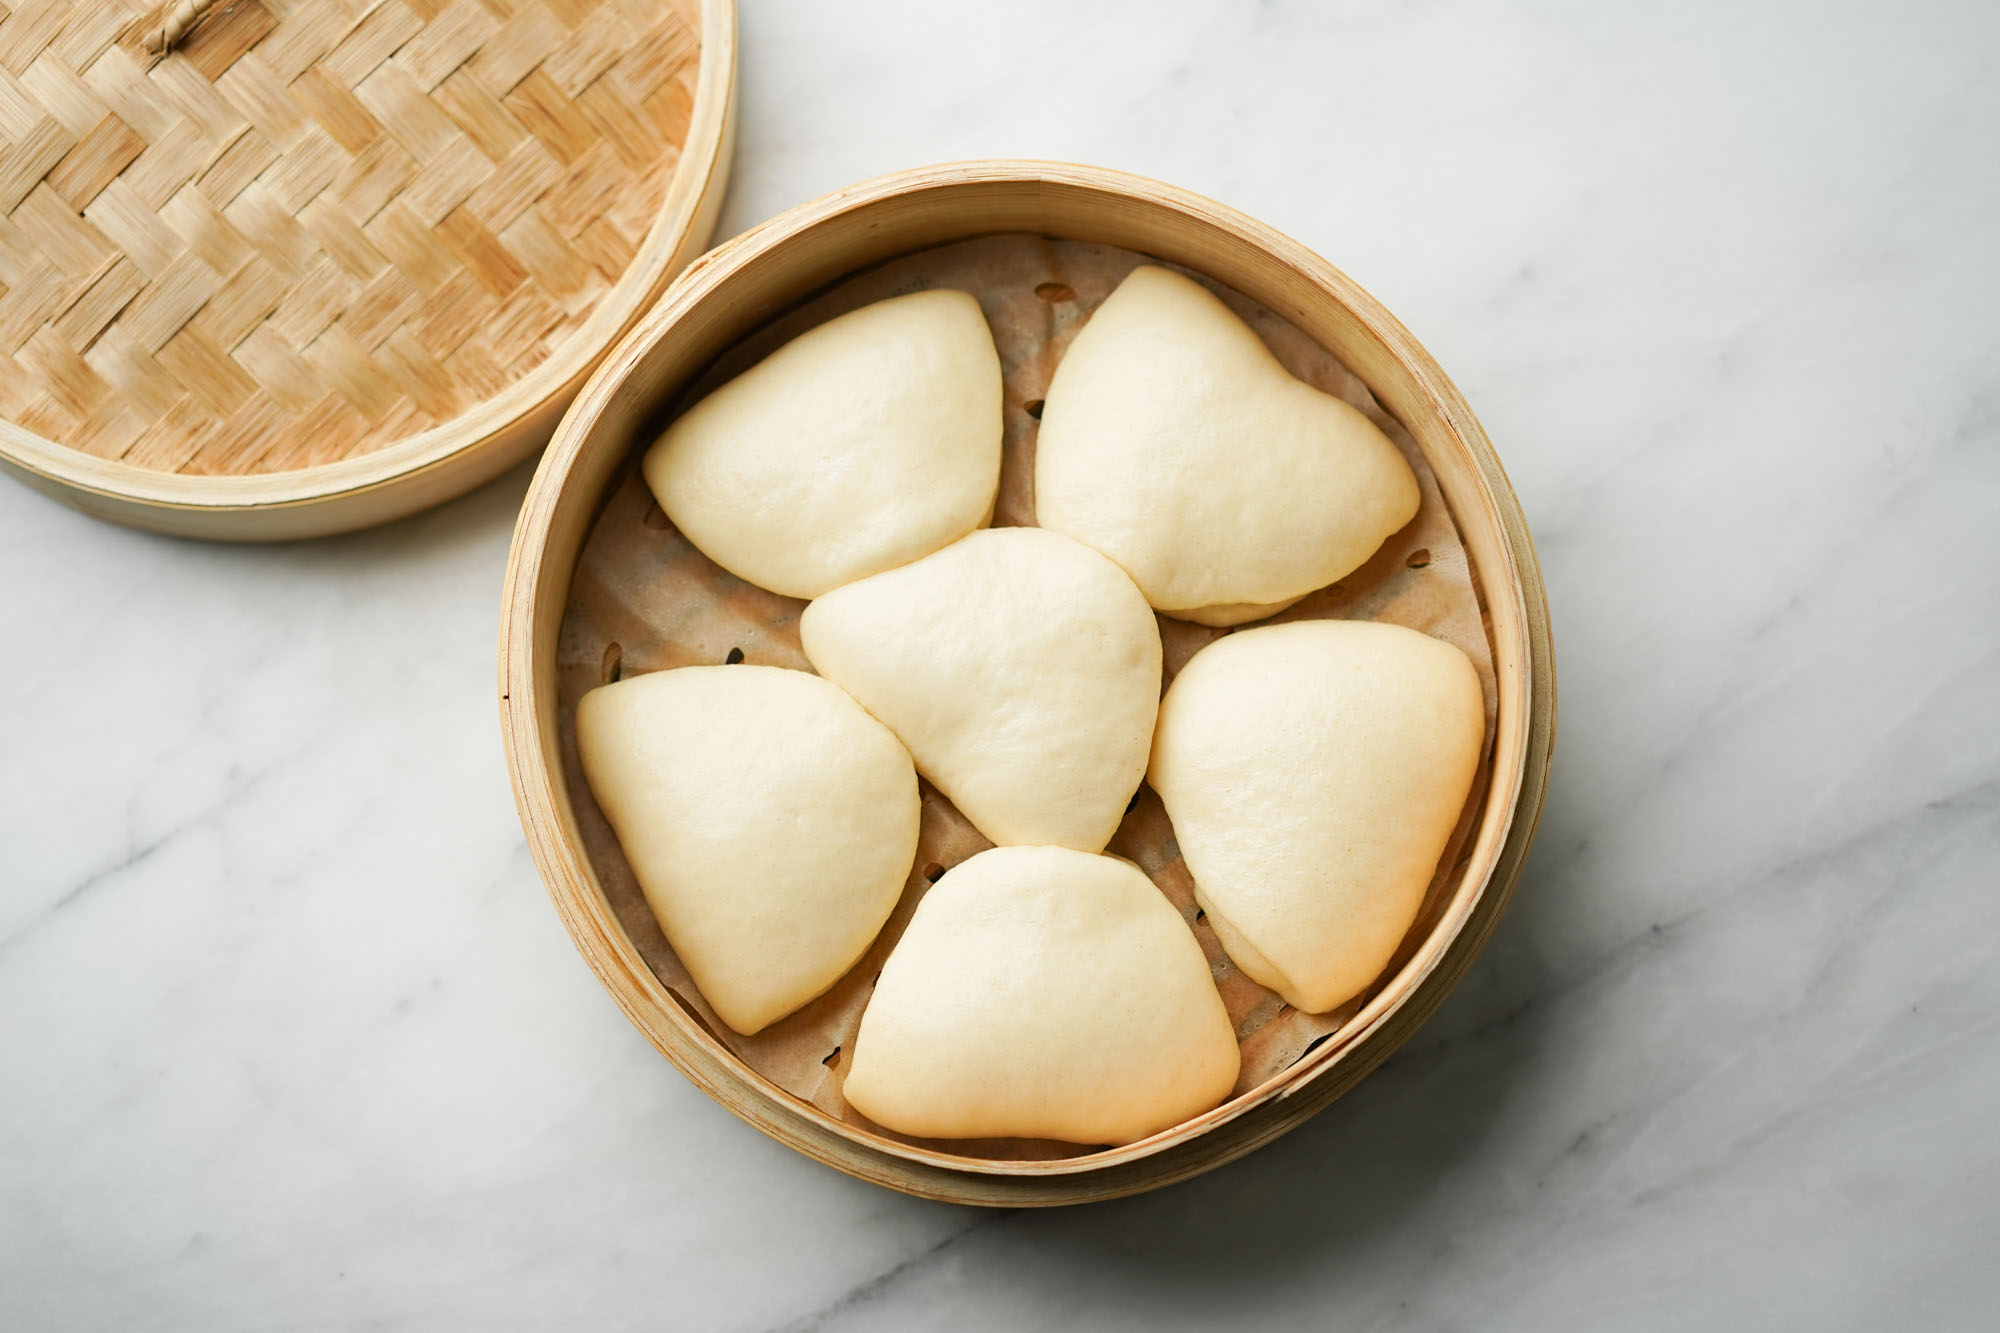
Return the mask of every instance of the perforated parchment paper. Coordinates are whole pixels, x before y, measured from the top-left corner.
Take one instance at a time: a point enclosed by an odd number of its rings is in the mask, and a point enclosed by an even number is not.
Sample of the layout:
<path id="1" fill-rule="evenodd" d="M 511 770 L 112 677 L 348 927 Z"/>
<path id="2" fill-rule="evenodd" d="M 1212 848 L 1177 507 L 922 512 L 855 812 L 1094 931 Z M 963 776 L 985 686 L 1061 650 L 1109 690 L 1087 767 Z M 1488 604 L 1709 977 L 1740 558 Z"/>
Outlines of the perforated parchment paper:
<path id="1" fill-rule="evenodd" d="M 650 439 L 634 439 L 632 455 L 589 535 L 571 588 L 559 643 L 559 702 L 563 763 L 588 854 L 622 926 L 663 983 L 716 1038 L 779 1089 L 848 1122 L 889 1134 L 848 1107 L 840 1090 L 858 1023 L 878 973 L 923 893 L 941 872 L 990 845 L 926 782 L 919 850 L 904 896 L 873 948 L 831 991 L 756 1036 L 739 1037 L 715 1017 L 659 930 L 611 830 L 589 794 L 576 758 L 573 711 L 584 692 L 617 676 L 732 659 L 810 671 L 796 629 L 804 603 L 748 585 L 707 560 L 665 519 L 638 476 L 637 461 Z M 1145 256 L 1119 249 L 1022 235 L 996 235 L 913 254 L 860 273 L 778 319 L 726 355 L 677 401 L 691 402 L 807 328 L 875 300 L 940 286 L 977 296 L 995 336 L 1005 375 L 1005 452 L 996 526 L 1033 524 L 1033 463 L 1041 399 L 1065 347 L 1093 310 Z M 1292 373 L 1368 412 L 1405 454 L 1422 484 L 1420 513 L 1361 569 L 1273 619 L 1366 618 L 1414 627 L 1463 648 L 1476 664 L 1486 700 L 1488 757 L 1497 697 L 1487 628 L 1466 552 L 1429 468 L 1407 432 L 1380 408 L 1359 379 L 1289 323 L 1198 273 L 1193 273 L 1253 327 Z M 1107 850 L 1135 861 L 1191 924 L 1239 1035 L 1243 1066 L 1235 1096 L 1280 1075 L 1344 1026 L 1369 996 L 1324 1016 L 1299 1013 L 1237 971 L 1198 912 L 1168 819 L 1151 787 L 1143 787 Z M 1441 915 L 1489 782 L 1489 758 L 1482 758 L 1474 788 L 1417 920 L 1385 979 L 1410 956 Z M 1089 1148 L 1037 1140 L 926 1142 L 943 1150 L 999 1159 L 1051 1158 L 1090 1152 Z M 1195 651 L 1225 632 L 1160 617 L 1169 681 Z"/>

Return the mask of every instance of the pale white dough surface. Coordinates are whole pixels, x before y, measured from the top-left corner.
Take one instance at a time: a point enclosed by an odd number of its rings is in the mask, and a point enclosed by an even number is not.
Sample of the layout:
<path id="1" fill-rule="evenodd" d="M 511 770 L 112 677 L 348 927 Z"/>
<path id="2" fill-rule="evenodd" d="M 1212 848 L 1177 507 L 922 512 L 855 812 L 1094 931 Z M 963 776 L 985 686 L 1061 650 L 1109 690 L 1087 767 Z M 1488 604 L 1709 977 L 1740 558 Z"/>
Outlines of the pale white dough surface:
<path id="1" fill-rule="evenodd" d="M 1471 786 L 1483 733 L 1482 695 L 1472 664 L 1458 648 L 1399 625 L 1358 621 L 1306 621 L 1239 631 L 1199 651 L 1180 672 L 1163 701 L 1148 778 L 1165 805 L 1209 923 L 1241 970 L 1305 1012 L 1325 1012 L 1360 992 L 1381 972 L 1411 924 Z"/>
<path id="2" fill-rule="evenodd" d="M 927 893 L 882 972 L 860 1027 L 844 1091 L 850 1103 L 880 1124 L 915 1136 L 937 1138 L 1021 1136 L 1081 1143 L 1125 1143 L 1169 1127 L 1220 1103 L 1238 1075 L 1238 1050 L 1223 1004 L 1187 924 L 1144 875 L 1124 860 L 1053 847 L 1008 847 L 981 852 L 948 871 Z"/>
<path id="3" fill-rule="evenodd" d="M 716 1013 L 739 1033 L 756 1032 L 822 992 L 862 955 L 886 921 L 909 876 L 918 836 L 919 806 L 914 767 L 900 742 L 835 685 L 807 673 L 752 665 L 679 668 L 638 676 L 593 690 L 578 703 L 576 739 L 591 792 L 610 821 L 663 931 Z"/>
<path id="4" fill-rule="evenodd" d="M 1126 568 L 1156 609 L 1218 626 L 1260 618 L 1351 572 L 1417 513 L 1417 482 L 1398 450 L 1366 416 L 1344 401 L 1293 378 L 1249 327 L 1204 287 L 1170 269 L 1137 268 L 1097 310 L 1069 347 L 1051 382 L 1041 420 L 1035 478 L 1038 523 L 1094 546 Z"/>
<path id="5" fill-rule="evenodd" d="M 1160 694 L 1162 647 L 1157 622 L 1137 588 L 1113 562 L 1071 539 L 1041 529 L 1012 527 L 979 531 L 913 564 L 838 589 L 811 603 L 799 622 L 804 650 L 818 672 L 842 685 L 906 743 L 919 769 L 995 844 L 1050 844 L 1097 852 L 1109 840 L 1144 774 Z"/>
<path id="6" fill-rule="evenodd" d="M 804 598 L 926 555 L 988 522 L 995 501 L 1001 454 L 1001 369 L 990 331 L 975 299 L 962 291 L 934 290 L 879 301 L 807 331 L 700 401 L 671 424 L 643 460 L 644 477 L 667 515 L 702 552 L 740 578 L 781 594 Z"/>

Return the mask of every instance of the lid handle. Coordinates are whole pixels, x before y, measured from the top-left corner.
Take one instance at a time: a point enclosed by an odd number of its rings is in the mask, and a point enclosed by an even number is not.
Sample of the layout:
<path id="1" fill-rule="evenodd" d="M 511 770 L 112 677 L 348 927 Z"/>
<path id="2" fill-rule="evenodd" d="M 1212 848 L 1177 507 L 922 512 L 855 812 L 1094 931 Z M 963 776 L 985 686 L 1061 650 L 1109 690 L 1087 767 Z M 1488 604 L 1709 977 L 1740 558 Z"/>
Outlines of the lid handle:
<path id="1" fill-rule="evenodd" d="M 192 30 L 206 13 L 217 4 L 219 0 L 173 0 L 161 14 L 157 28 L 148 33 L 147 48 L 156 59 L 162 58 Z"/>

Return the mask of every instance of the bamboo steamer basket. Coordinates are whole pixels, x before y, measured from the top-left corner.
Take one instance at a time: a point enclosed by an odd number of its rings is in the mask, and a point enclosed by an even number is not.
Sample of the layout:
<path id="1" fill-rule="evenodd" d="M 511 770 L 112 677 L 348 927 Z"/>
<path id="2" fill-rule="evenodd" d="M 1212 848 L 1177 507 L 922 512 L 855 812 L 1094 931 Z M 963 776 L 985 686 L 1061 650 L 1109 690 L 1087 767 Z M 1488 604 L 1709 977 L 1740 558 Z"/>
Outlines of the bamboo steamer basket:
<path id="1" fill-rule="evenodd" d="M 735 33 L 734 0 L 166 0 L 6 0 L 0 29 L 0 468 L 92 514 L 168 533 L 226 540 L 297 539 L 384 522 L 466 492 L 539 448 L 589 371 L 709 240 L 722 199 L 731 150 Z"/>
<path id="2" fill-rule="evenodd" d="M 849 1174 L 917 1196 L 1004 1207 L 1064 1204 L 1133 1194 L 1201 1173 L 1270 1141 L 1324 1108 L 1382 1062 L 1444 999 L 1489 935 L 1521 872 L 1542 806 L 1554 729 L 1555 689 L 1551 639 L 1540 573 L 1519 504 L 1480 425 L 1442 370 L 1394 318 L 1347 277 L 1301 245 L 1238 213 L 1182 190 L 1117 172 L 1063 164 L 995 161 L 945 165 L 895 174 L 809 202 L 723 245 L 694 264 L 590 379 L 559 426 L 524 503 L 510 556 L 501 622 L 500 705 L 510 773 L 527 840 L 567 930 L 616 1003 L 665 1056 L 716 1101 L 769 1136 Z M 1312 1041 L 1291 1065 L 1209 1113 L 1134 1145 L 1020 1159 L 966 1145 L 906 1140 L 836 1115 L 754 1071 L 689 1001 L 666 986 L 606 894 L 617 867 L 591 856 L 579 811 L 601 824 L 587 792 L 566 775 L 558 667 L 565 611 L 588 535 L 630 479 L 635 456 L 736 343 L 834 283 L 904 255 L 996 233 L 1022 233 L 1126 248 L 1206 275 L 1274 311 L 1349 367 L 1414 440 L 1461 535 L 1492 654 L 1492 723 L 1484 789 L 1466 816 L 1464 848 L 1439 871 L 1443 897 L 1421 937 L 1406 941 L 1401 963 L 1339 1028 Z M 610 677 L 618 671 L 615 646 L 604 661 Z M 645 526 L 667 528 L 655 509 Z"/>

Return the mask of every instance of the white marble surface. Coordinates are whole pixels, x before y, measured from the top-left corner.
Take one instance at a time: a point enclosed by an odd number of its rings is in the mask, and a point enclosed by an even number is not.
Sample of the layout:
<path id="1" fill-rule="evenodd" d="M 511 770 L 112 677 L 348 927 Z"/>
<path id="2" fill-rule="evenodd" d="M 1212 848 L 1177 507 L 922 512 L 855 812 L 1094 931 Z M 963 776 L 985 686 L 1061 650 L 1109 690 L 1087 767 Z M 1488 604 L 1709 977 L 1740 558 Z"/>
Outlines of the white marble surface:
<path id="1" fill-rule="evenodd" d="M 1455 374 L 1503 451 L 1541 544 L 1561 653 L 1562 729 L 1548 811 L 1528 877 L 1490 949 L 1436 1020 L 1364 1088 L 1274 1148 L 1182 1188 L 1091 1210 L 995 1216 L 916 1202 L 847 1180 L 764 1140 L 703 1099 L 629 1029 L 569 947 L 522 847 L 500 759 L 491 684 L 496 595 L 522 472 L 436 513 L 371 534 L 287 548 L 227 550 L 130 534 L 0 484 L 0 1326 L 9 1329 L 1099 1329 L 1992 1328 L 2000 1296 L 2000 250 L 2000 12 L 1987 5 L 1444 3 L 950 6 L 747 2 L 740 161 L 725 233 L 863 175 L 962 155 L 1039 154 L 1119 165 L 1207 191 L 1305 239 L 1395 308 Z"/>

